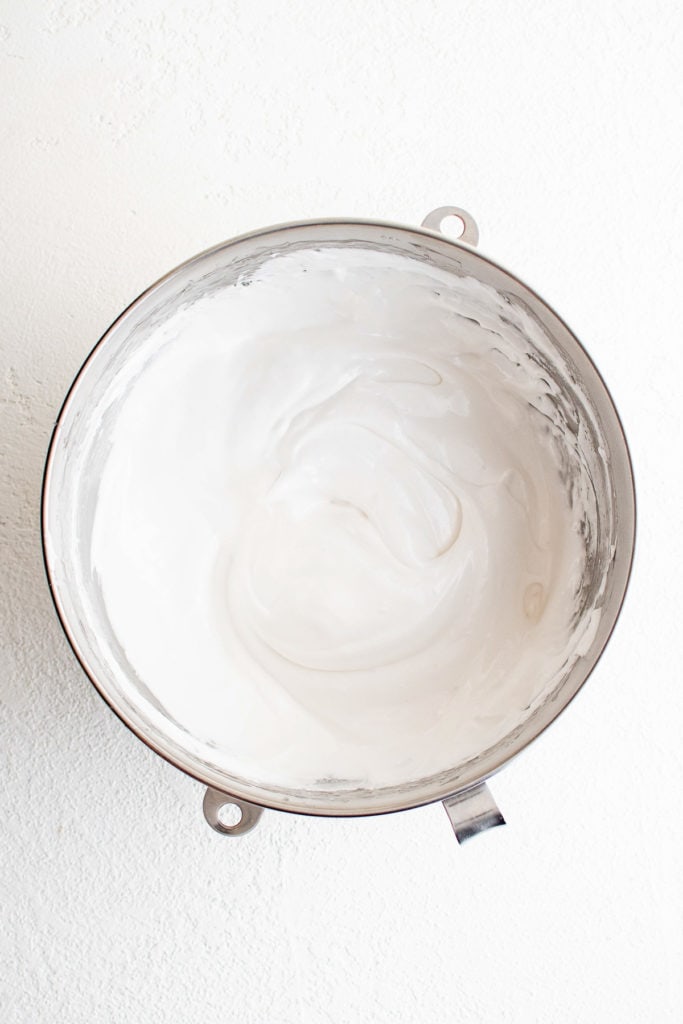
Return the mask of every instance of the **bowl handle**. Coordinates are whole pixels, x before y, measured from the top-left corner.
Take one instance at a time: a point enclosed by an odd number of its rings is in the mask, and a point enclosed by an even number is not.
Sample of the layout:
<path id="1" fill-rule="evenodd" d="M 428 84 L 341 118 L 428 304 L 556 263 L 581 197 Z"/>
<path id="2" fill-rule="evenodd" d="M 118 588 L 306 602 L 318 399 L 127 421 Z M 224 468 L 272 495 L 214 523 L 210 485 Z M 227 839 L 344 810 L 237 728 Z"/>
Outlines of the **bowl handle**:
<path id="1" fill-rule="evenodd" d="M 469 213 L 461 208 L 450 206 L 444 206 L 431 211 L 424 219 L 421 226 L 433 231 L 446 234 L 441 227 L 444 220 L 449 217 L 456 217 L 463 223 L 463 228 L 459 236 L 455 240 L 462 242 L 474 247 L 479 243 L 479 231 L 475 220 Z"/>
<path id="2" fill-rule="evenodd" d="M 486 783 L 482 783 L 477 786 L 445 799 L 443 805 L 447 813 L 457 839 L 460 844 L 483 831 L 493 827 L 505 824 L 505 820 L 496 804 Z"/>
<path id="3" fill-rule="evenodd" d="M 231 796 L 215 789 L 207 788 L 203 803 L 203 810 L 206 821 L 214 830 L 222 835 L 233 836 L 243 835 L 252 830 L 258 822 L 262 814 L 263 808 Z M 221 812 L 227 815 L 227 810 L 233 810 L 233 816 L 237 819 L 231 825 L 221 818 Z"/>

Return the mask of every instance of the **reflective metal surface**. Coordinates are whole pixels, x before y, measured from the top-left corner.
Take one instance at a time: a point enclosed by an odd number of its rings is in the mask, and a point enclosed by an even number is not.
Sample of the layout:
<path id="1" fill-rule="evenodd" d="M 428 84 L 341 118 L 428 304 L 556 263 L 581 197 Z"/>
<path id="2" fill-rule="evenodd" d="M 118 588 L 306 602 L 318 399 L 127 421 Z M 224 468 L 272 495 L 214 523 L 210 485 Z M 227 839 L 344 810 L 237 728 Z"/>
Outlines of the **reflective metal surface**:
<path id="1" fill-rule="evenodd" d="M 459 207 L 445 206 L 431 211 L 422 222 L 422 227 L 438 232 L 442 232 L 444 222 L 450 217 L 458 218 L 462 222 L 463 228 L 457 239 L 458 242 L 465 243 L 472 246 L 477 246 L 479 239 L 479 230 L 474 218 L 466 211 Z"/>
<path id="2" fill-rule="evenodd" d="M 448 798 L 442 802 L 447 813 L 457 839 L 460 844 L 483 831 L 505 824 L 505 820 L 495 802 L 487 785 L 484 783 L 476 787 Z"/>
<path id="3" fill-rule="evenodd" d="M 611 634 L 622 604 L 631 567 L 635 528 L 635 504 L 631 464 L 622 428 L 612 400 L 595 366 L 567 326 L 535 292 L 498 265 L 471 248 L 478 240 L 477 226 L 469 214 L 457 207 L 440 207 L 427 216 L 421 229 L 377 221 L 329 220 L 280 225 L 239 237 L 200 254 L 169 273 L 140 296 L 107 331 L 81 368 L 60 412 L 47 457 L 43 487 L 42 520 L 45 563 L 54 603 L 70 644 L 93 685 L 124 723 L 150 748 L 210 788 L 205 801 L 206 818 L 215 829 L 229 835 L 243 834 L 256 822 L 258 806 L 313 815 L 345 816 L 386 813 L 444 799 L 459 840 L 475 826 L 463 824 L 459 816 L 467 801 L 470 822 L 477 820 L 470 805 L 475 793 L 489 792 L 480 785 L 542 732 L 570 702 L 590 674 Z M 577 384 L 601 427 L 601 452 L 594 454 L 606 472 L 615 516 L 608 554 L 595 570 L 596 582 L 604 583 L 599 626 L 589 650 L 578 657 L 560 686 L 500 743 L 448 771 L 404 786 L 375 790 L 289 790 L 270 782 L 238 777 L 223 769 L 217 752 L 173 722 L 133 672 L 120 670 L 126 663 L 109 628 L 85 557 L 74 551 L 75 539 L 88 536 L 97 487 L 97 464 L 93 464 L 86 480 L 76 479 L 71 465 L 85 422 L 103 388 L 144 337 L 179 306 L 291 247 L 353 245 L 409 255 L 458 275 L 471 276 L 528 310 L 572 369 Z M 226 801 L 248 809 L 237 826 L 221 825 L 217 812 Z M 465 227 L 459 243 L 438 234 L 443 220 L 450 216 L 460 217 Z M 496 812 L 490 806 L 480 819 L 494 825 Z"/>
<path id="4" fill-rule="evenodd" d="M 231 836 L 238 836 L 243 835 L 252 830 L 258 822 L 263 812 L 263 808 L 227 795 L 223 792 L 208 787 L 205 794 L 203 802 L 203 810 L 206 821 L 214 830 L 222 835 Z M 237 809 L 236 820 L 231 824 L 226 822 L 223 816 L 226 811 L 232 811 Z"/>

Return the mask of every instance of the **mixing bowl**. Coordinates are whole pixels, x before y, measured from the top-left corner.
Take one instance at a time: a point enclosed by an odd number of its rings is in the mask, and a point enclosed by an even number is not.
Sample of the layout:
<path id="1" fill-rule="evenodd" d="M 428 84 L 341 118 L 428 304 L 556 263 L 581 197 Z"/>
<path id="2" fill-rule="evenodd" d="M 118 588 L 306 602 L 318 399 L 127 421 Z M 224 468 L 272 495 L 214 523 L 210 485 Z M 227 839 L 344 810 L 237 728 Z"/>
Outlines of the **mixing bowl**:
<path id="1" fill-rule="evenodd" d="M 625 437 L 611 397 L 589 355 L 557 314 L 526 284 L 475 250 L 479 235 L 471 215 L 456 207 L 442 207 L 427 216 L 420 229 L 377 221 L 336 219 L 285 224 L 245 234 L 195 256 L 153 285 L 127 308 L 97 343 L 77 375 L 59 414 L 46 461 L 42 508 L 43 547 L 50 588 L 65 633 L 87 676 L 114 712 L 150 748 L 206 786 L 204 813 L 211 827 L 226 835 L 240 835 L 253 827 L 264 808 L 322 816 L 366 815 L 397 811 L 442 800 L 459 841 L 503 821 L 485 781 L 538 736 L 567 706 L 593 669 L 612 632 L 624 598 L 632 560 L 635 519 L 633 479 Z M 438 280 L 433 302 L 446 298 L 448 315 L 490 334 L 490 359 L 503 359 L 536 388 L 529 407 L 544 420 L 548 440 L 559 453 L 558 487 L 564 490 L 568 507 L 583 502 L 578 524 L 584 569 L 573 596 L 572 621 L 576 638 L 558 670 L 534 681 L 530 693 L 499 715 L 489 706 L 478 749 L 466 749 L 454 738 L 446 765 L 423 774 L 408 768 L 396 784 L 371 784 L 361 778 L 320 777 L 296 786 L 273 770 L 240 770 L 230 749 L 179 719 L 132 665 L 112 623 L 93 559 L 93 528 L 103 472 L 121 410 L 130 391 L 132 364 L 144 374 L 146 346 L 179 310 L 192 312 L 200 300 L 229 288 L 257 283 L 265 269 L 284 291 L 321 258 L 341 263 L 359 253 L 399 279 L 405 267 Z M 377 308 L 384 300 L 369 280 L 356 297 L 370 324 L 377 315 L 391 319 L 391 310 Z M 342 273 L 330 276 L 331 304 L 349 301 Z M 463 224 L 459 239 L 447 238 L 439 229 L 453 215 Z M 417 731 L 410 741 L 416 749 L 427 741 Z M 138 585 L 130 576 L 131 597 Z"/>

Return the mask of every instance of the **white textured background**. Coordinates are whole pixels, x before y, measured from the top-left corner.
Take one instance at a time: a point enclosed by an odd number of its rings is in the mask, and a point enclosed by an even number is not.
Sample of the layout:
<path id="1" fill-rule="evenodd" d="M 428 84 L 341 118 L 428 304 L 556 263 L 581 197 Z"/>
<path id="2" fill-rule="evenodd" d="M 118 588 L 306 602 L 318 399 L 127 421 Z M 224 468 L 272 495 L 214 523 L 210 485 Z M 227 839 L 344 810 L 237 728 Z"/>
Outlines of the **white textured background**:
<path id="1" fill-rule="evenodd" d="M 2 602 L 0 837 L 0 1014 L 3 1024 L 133 1022 L 311 1024 L 680 1022 L 683 1018 L 683 883 L 681 623 L 683 389 L 681 160 L 683 9 L 678 2 L 428 2 L 424 0 L 283 0 L 234 2 L 1 0 L 0 161 L 2 408 Z M 638 477 L 640 526 L 636 574 L 618 630 L 591 681 L 560 722 L 491 784 L 510 824 L 458 848 L 440 806 L 380 819 L 326 822 L 269 813 L 256 832 L 238 841 L 213 834 L 201 819 L 201 788 L 149 752 L 105 708 L 75 664 L 57 625 L 43 577 L 38 530 L 38 495 L 45 446 L 63 394 L 86 353 L 111 320 L 149 282 L 196 251 L 247 229 L 295 218 L 342 214 L 415 222 L 444 202 L 466 206 L 480 222 L 483 249 L 537 288 L 573 326 L 605 374 L 626 424 Z"/>

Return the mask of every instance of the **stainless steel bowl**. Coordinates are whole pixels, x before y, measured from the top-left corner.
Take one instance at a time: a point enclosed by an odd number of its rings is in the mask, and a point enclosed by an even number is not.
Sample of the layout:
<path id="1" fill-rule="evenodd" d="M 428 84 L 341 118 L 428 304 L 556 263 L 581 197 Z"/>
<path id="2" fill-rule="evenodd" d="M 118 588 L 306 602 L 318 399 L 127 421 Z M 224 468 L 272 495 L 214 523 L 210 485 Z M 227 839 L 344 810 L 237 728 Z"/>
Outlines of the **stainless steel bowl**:
<path id="1" fill-rule="evenodd" d="M 332 220 L 291 223 L 261 230 L 227 241 L 185 262 L 148 289 L 125 310 L 94 347 L 75 379 L 59 415 L 48 452 L 43 485 L 42 522 L 45 565 L 55 606 L 68 640 L 89 679 L 116 714 L 149 747 L 206 786 L 204 812 L 213 829 L 228 835 L 240 835 L 254 826 L 264 807 L 310 815 L 345 816 L 394 812 L 442 799 L 459 841 L 503 820 L 485 781 L 538 736 L 570 702 L 594 668 L 617 620 L 627 587 L 634 546 L 635 506 L 632 470 L 623 430 L 608 390 L 588 354 L 558 315 L 528 286 L 474 249 L 479 237 L 475 223 L 464 210 L 444 206 L 428 215 L 419 229 L 380 221 Z M 100 448 L 89 453 L 88 473 L 74 472 L 74 457 L 99 398 L 144 338 L 183 304 L 252 271 L 274 255 L 300 249 L 342 246 L 410 256 L 457 277 L 473 277 L 518 309 L 542 331 L 553 354 L 547 365 L 576 414 L 576 440 L 589 467 L 599 512 L 580 601 L 583 613 L 600 608 L 600 622 L 589 648 L 572 663 L 560 683 L 500 741 L 444 772 L 401 786 L 378 789 L 326 790 L 292 790 L 274 783 L 266 785 L 226 772 L 212 748 L 184 731 L 135 677 L 122 681 L 111 670 L 118 650 L 89 561 L 89 542 L 102 458 L 110 427 L 105 417 L 100 426 Z M 465 228 L 456 242 L 439 233 L 444 219 L 454 214 Z M 226 805 L 236 805 L 242 817 L 231 825 L 222 814 Z"/>

